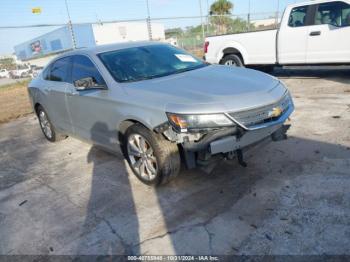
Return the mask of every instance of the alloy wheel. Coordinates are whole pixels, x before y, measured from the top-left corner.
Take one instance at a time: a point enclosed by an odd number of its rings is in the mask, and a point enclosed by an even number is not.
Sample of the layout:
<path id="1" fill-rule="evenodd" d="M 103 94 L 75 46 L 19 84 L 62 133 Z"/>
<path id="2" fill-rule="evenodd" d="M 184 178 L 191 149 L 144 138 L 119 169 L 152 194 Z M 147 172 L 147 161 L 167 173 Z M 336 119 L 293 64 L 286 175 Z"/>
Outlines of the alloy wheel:
<path id="1" fill-rule="evenodd" d="M 157 162 L 153 149 L 148 141 L 142 136 L 138 134 L 133 134 L 129 136 L 127 144 L 127 151 L 131 166 L 138 175 L 147 181 L 151 181 L 156 178 L 158 171 L 158 167 Z"/>
<path id="2" fill-rule="evenodd" d="M 52 138 L 52 128 L 50 123 L 45 112 L 44 111 L 40 111 L 39 114 L 39 119 L 40 125 L 45 135 L 50 139 Z"/>

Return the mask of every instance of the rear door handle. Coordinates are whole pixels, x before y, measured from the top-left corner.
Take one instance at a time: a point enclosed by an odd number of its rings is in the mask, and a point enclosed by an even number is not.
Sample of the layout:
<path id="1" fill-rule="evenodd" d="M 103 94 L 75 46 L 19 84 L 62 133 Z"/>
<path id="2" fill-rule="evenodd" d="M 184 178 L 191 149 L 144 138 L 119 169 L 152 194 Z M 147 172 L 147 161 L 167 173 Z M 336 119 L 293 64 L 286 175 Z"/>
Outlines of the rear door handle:
<path id="1" fill-rule="evenodd" d="M 310 33 L 310 36 L 317 36 L 321 35 L 321 31 L 314 31 Z"/>

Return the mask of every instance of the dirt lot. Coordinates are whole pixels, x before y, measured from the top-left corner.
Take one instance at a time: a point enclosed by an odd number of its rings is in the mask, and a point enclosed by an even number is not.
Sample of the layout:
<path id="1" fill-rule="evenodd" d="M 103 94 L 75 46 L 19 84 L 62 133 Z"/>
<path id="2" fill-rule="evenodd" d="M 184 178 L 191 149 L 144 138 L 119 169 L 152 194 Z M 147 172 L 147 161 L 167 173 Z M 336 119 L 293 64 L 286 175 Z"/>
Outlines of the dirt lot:
<path id="1" fill-rule="evenodd" d="M 0 254 L 211 254 L 251 254 L 255 255 L 280 254 L 350 254 L 350 79 L 348 70 L 336 71 L 324 70 L 304 71 L 288 70 L 275 73 L 290 87 L 295 100 L 296 107 L 288 140 L 269 144 L 262 148 L 257 148 L 246 156 L 247 168 L 239 167 L 236 162 L 221 162 L 210 175 L 199 170 L 185 171 L 177 180 L 166 186 L 155 189 L 144 186 L 132 175 L 121 156 L 113 156 L 72 138 L 53 144 L 45 141 L 40 131 L 35 117 L 31 115 L 0 126 Z"/>
<path id="2" fill-rule="evenodd" d="M 0 114 L 0 124 L 5 123 L 11 120 L 30 114 L 32 110 L 28 97 L 27 88 L 26 88 L 29 80 L 18 81 L 10 79 L 1 79 L 0 84 L 0 103 L 1 107 Z M 3 85 L 1 84 L 6 83 Z"/>

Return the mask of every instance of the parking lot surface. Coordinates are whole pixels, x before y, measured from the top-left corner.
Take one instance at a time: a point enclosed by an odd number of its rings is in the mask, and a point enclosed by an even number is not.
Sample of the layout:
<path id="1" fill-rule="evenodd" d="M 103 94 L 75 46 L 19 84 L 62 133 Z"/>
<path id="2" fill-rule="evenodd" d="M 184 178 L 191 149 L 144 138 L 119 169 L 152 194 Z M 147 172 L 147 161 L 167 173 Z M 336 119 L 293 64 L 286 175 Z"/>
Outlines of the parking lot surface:
<path id="1" fill-rule="evenodd" d="M 295 70 L 289 69 L 274 73 L 290 87 L 296 105 L 288 140 L 268 144 L 250 151 L 246 156 L 247 168 L 240 167 L 236 161 L 223 161 L 209 174 L 200 170 L 183 171 L 177 180 L 159 188 L 151 188 L 140 183 L 132 174 L 122 157 L 106 153 L 90 145 L 72 138 L 53 144 L 46 141 L 41 133 L 35 116 L 31 115 L 0 126 L 0 254 L 202 254 L 284 255 L 289 254 L 350 254 L 350 83 L 349 70 Z"/>

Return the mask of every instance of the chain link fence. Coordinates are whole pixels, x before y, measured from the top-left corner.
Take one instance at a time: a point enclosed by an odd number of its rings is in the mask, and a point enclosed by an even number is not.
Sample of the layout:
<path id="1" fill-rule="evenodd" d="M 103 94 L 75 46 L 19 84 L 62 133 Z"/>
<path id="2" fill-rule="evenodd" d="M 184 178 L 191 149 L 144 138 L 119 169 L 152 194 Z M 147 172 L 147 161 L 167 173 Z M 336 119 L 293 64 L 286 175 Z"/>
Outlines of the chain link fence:
<path id="1" fill-rule="evenodd" d="M 205 37 L 225 34 L 229 34 L 277 28 L 279 19 L 275 17 L 276 13 L 271 12 L 269 13 L 260 13 L 250 14 L 230 15 L 220 16 L 216 15 L 208 16 L 194 16 L 178 17 L 148 18 L 121 20 L 99 20 L 98 23 L 72 23 L 52 24 L 0 27 L 0 35 L 16 34 L 20 36 L 20 42 L 25 42 L 47 33 L 54 32 L 63 27 L 70 31 L 68 35 L 71 40 L 70 48 L 63 48 L 59 53 L 74 48 L 78 32 L 74 29 L 86 25 L 90 25 L 95 26 L 113 24 L 143 24 L 144 40 L 164 41 L 184 49 L 200 57 L 203 57 L 203 45 Z M 158 32 L 160 27 L 164 29 L 164 34 Z M 35 53 L 35 41 L 31 45 Z M 57 31 L 57 38 L 60 37 L 60 32 Z M 115 39 L 116 43 L 122 39 Z M 4 37 L 1 41 L 7 41 Z M 27 60 L 20 57 L 21 60 Z M 119 31 L 122 31 L 120 26 Z"/>
<path id="2" fill-rule="evenodd" d="M 104 0 L 106 4 L 88 4 L 83 0 L 60 0 L 55 5 L 55 10 L 51 9 L 52 5 L 44 4 L 44 12 L 38 16 L 20 20 L 13 16 L 8 16 L 0 25 L 0 34 L 7 37 L 0 38 L 0 46 L 11 45 L 12 52 L 19 58 L 20 62 L 26 62 L 32 57 L 39 58 L 46 56 L 48 52 L 39 52 L 53 45 L 50 55 L 66 51 L 71 49 L 108 43 L 135 40 L 128 37 L 123 37 L 124 24 L 137 24 L 140 31 L 138 39 L 143 40 L 164 41 L 189 51 L 199 57 L 203 57 L 203 46 L 205 37 L 225 34 L 229 34 L 277 28 L 279 20 L 278 18 L 279 12 L 268 12 L 227 15 L 209 15 L 210 6 L 215 0 L 201 0 L 195 1 L 179 0 L 175 2 L 166 2 L 155 0 L 136 0 L 126 8 L 124 1 Z M 111 24 L 123 24 L 123 26 L 117 26 L 112 30 L 119 31 L 121 38 L 90 42 L 81 39 L 87 37 L 92 38 L 85 29 L 76 30 L 88 25 L 94 28 Z M 23 55 L 15 47 L 23 43 L 29 55 Z M 37 40 L 48 33 L 58 36 L 41 42 Z M 165 17 L 158 17 L 152 14 L 159 13 L 160 7 Z M 15 6 L 16 10 L 24 13 L 23 6 Z M 119 19 L 114 19 L 116 15 L 106 9 L 114 9 Z M 184 16 L 170 16 L 173 12 L 178 14 L 182 12 Z M 191 11 L 175 9 L 177 7 L 185 7 Z M 63 39 L 61 35 L 64 31 L 67 39 Z M 8 11 L 12 11 L 9 4 Z M 56 39 L 61 39 L 62 44 Z M 158 8 L 158 12 L 153 11 Z M 196 14 L 191 16 L 187 14 Z"/>
<path id="3" fill-rule="evenodd" d="M 166 40 L 170 43 L 175 44 L 182 48 L 187 50 L 201 57 L 203 55 L 202 50 L 205 36 L 214 36 L 218 35 L 239 33 L 264 30 L 277 28 L 280 20 L 276 15 L 276 13 L 270 12 L 268 13 L 245 14 L 237 15 L 230 15 L 220 16 L 216 15 L 199 17 L 181 17 L 152 19 L 152 22 L 164 24 L 166 29 L 165 32 Z M 176 27 L 169 28 L 166 24 L 174 24 L 174 20 L 181 24 L 188 24 L 188 26 Z"/>

